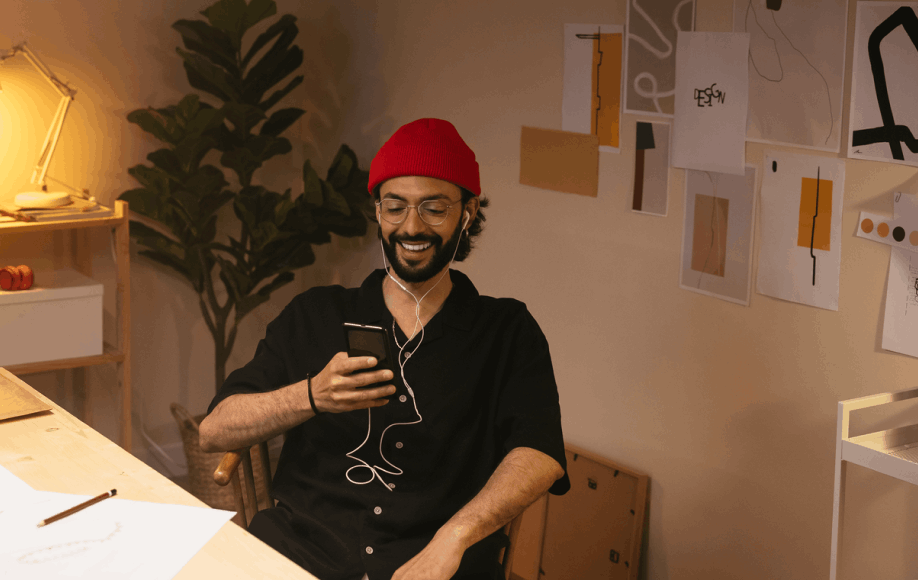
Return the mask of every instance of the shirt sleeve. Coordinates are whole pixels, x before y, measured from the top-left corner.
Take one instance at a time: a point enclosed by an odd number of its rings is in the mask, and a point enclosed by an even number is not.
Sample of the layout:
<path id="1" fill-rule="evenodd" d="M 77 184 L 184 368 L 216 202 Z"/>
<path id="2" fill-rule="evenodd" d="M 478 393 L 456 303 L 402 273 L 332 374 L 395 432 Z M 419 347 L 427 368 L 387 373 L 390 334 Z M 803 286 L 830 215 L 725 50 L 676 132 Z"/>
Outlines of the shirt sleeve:
<path id="1" fill-rule="evenodd" d="M 542 452 L 556 460 L 565 471 L 564 475 L 553 484 L 549 491 L 556 495 L 562 495 L 570 489 L 570 482 L 567 474 L 559 399 L 547 340 L 532 315 L 523 307 L 512 327 L 507 356 L 513 360 L 508 379 L 502 388 L 497 417 L 500 431 L 503 435 L 504 453 L 518 447 L 528 447 Z"/>
<path id="2" fill-rule="evenodd" d="M 269 392 L 290 384 L 285 345 L 290 343 L 296 318 L 295 303 L 290 303 L 267 327 L 265 337 L 258 343 L 254 357 L 249 363 L 231 373 L 226 379 L 209 406 L 208 415 L 222 401 L 236 394 L 248 394 Z"/>

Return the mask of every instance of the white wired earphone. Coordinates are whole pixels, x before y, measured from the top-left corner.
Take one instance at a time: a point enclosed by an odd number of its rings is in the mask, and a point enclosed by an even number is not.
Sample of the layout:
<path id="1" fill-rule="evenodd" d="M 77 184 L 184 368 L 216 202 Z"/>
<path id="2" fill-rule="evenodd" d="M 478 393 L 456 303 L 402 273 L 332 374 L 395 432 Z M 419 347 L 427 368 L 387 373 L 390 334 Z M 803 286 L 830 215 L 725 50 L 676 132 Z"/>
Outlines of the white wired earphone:
<path id="1" fill-rule="evenodd" d="M 420 312 L 421 303 L 424 299 L 442 280 L 449 271 L 448 266 L 433 286 L 419 299 L 393 276 L 386 261 L 385 252 L 380 239 L 383 257 L 384 267 L 389 278 L 416 301 L 416 322 L 411 334 L 403 345 L 399 345 L 395 330 L 395 324 L 393 319 L 393 338 L 399 348 L 398 363 L 401 377 L 409 394 L 412 398 L 413 406 L 418 417 L 417 421 L 394 423 L 389 425 L 380 435 L 379 450 L 380 455 L 385 463 L 396 471 L 391 471 L 376 465 L 371 466 L 365 461 L 353 455 L 363 447 L 368 441 L 371 433 L 372 415 L 372 408 L 368 408 L 368 427 L 367 434 L 363 442 L 355 449 L 347 453 L 346 456 L 360 463 L 349 468 L 345 474 L 347 479 L 352 483 L 359 485 L 365 485 L 377 478 L 391 492 L 395 485 L 386 483 L 379 472 L 383 472 L 392 475 L 401 475 L 403 470 L 390 462 L 383 454 L 382 443 L 386 433 L 391 427 L 398 425 L 411 425 L 420 423 L 423 419 L 417 407 L 417 402 L 414 393 L 405 377 L 404 368 L 407 361 L 419 348 L 424 338 L 424 326 L 421 321 Z M 350 471 L 359 468 L 368 468 L 372 473 L 370 479 L 363 481 L 356 481 L 350 477 Z M 421 337 L 416 345 L 411 351 L 404 353 L 405 349 L 414 337 L 419 324 Z M 466 227 L 470 219 L 470 212 L 466 210 L 463 225 L 463 233 L 468 234 Z M 453 262 L 457 253 L 459 244 L 457 244 L 449 264 Z M 379 220 L 379 211 L 377 207 L 377 219 Z"/>

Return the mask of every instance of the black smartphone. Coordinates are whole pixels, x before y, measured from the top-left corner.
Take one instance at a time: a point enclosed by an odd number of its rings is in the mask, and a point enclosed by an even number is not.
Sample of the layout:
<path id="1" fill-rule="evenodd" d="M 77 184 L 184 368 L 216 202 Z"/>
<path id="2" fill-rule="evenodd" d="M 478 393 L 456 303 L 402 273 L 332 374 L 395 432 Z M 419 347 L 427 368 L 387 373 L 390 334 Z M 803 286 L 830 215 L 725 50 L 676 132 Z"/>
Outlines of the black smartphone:
<path id="1" fill-rule="evenodd" d="M 393 361 L 390 350 L 390 344 L 387 330 L 382 327 L 349 323 L 343 323 L 347 342 L 347 352 L 349 357 L 360 357 L 371 356 L 377 358 L 377 365 L 372 368 L 356 372 L 366 372 L 385 369 L 394 371 Z M 376 383 L 362 388 L 370 388 L 379 386 L 387 383 Z"/>

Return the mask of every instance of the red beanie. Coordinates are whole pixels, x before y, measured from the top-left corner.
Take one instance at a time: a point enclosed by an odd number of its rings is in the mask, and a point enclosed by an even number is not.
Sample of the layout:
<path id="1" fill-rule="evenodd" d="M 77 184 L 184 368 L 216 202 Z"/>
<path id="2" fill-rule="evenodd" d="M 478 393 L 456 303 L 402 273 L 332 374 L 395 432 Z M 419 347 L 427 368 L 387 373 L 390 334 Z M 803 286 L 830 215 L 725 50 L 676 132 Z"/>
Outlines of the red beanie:
<path id="1" fill-rule="evenodd" d="M 372 194 L 375 187 L 389 179 L 402 176 L 425 176 L 444 180 L 466 189 L 478 196 L 481 192 L 479 170 L 474 153 L 463 140 L 454 126 L 445 120 L 426 118 L 414 121 L 399 128 L 380 149 L 371 163 L 368 191 Z"/>

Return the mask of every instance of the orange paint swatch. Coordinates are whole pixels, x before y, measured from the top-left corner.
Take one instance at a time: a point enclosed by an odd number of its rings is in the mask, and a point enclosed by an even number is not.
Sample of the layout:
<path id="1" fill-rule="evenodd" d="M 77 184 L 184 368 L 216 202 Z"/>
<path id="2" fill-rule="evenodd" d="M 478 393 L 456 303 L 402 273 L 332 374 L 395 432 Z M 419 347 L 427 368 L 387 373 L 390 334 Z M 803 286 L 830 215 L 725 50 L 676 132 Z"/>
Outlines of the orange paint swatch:
<path id="1" fill-rule="evenodd" d="M 862 231 L 866 233 L 872 233 L 874 225 L 873 221 L 868 218 L 862 221 L 861 226 Z"/>
<path id="2" fill-rule="evenodd" d="M 622 34 L 618 33 L 613 34 L 601 33 L 593 41 L 591 132 L 599 137 L 599 146 L 620 147 L 620 108 L 622 45 Z"/>
<path id="3" fill-rule="evenodd" d="M 802 177 L 797 245 L 801 247 L 810 248 L 812 242 L 812 248 L 830 252 L 833 181 L 819 179 L 818 184 L 818 216 L 817 212 L 817 180 L 813 178 Z M 815 215 L 815 234 L 813 236 L 814 216 Z"/>
<path id="4" fill-rule="evenodd" d="M 877 233 L 881 238 L 885 238 L 889 233 L 889 228 L 888 224 L 884 223 L 881 223 L 877 228 Z"/>

